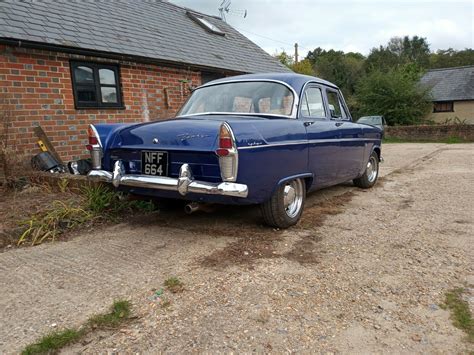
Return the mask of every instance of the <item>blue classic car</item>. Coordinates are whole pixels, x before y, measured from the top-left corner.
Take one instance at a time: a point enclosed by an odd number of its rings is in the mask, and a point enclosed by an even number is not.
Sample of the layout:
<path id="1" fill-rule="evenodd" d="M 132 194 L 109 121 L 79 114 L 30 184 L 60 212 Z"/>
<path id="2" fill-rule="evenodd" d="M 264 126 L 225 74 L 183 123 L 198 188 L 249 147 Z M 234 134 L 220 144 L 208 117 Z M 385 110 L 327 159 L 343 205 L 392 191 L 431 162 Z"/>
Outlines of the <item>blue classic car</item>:
<path id="1" fill-rule="evenodd" d="M 264 220 L 271 226 L 283 228 L 296 224 L 302 214 L 307 192 L 352 180 L 357 187 L 370 188 L 376 183 L 381 155 L 381 130 L 368 125 L 353 123 L 342 94 L 334 84 L 315 77 L 287 73 L 281 74 L 256 74 L 231 77 L 212 81 L 195 90 L 174 119 L 137 124 L 102 124 L 89 126 L 89 148 L 94 168 L 88 175 L 90 180 L 106 182 L 131 193 L 150 197 L 184 199 L 190 202 L 185 208 L 189 213 L 195 210 L 203 203 L 239 204 L 260 204 Z"/>

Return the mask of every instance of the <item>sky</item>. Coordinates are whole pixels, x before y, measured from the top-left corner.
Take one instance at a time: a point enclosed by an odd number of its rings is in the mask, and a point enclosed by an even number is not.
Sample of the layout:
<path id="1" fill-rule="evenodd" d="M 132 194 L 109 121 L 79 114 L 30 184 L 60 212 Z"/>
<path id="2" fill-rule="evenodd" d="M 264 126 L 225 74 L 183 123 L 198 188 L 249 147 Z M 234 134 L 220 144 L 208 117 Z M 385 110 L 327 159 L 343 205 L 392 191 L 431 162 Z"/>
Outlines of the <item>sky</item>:
<path id="1" fill-rule="evenodd" d="M 372 48 L 384 45 L 394 36 L 416 35 L 427 38 L 431 50 L 453 48 L 457 50 L 474 47 L 473 39 L 474 25 L 474 0 L 453 1 L 399 0 L 254 0 L 232 0 L 230 7 L 231 12 L 226 15 L 227 22 L 270 54 L 283 51 L 294 54 L 294 43 L 298 42 L 300 58 L 306 56 L 308 51 L 317 48 L 341 50 L 345 52 L 354 51 L 367 55 Z M 219 15 L 218 9 L 222 0 L 169 0 L 173 3 L 212 15 Z M 241 10 L 247 10 L 247 17 L 244 18 Z"/>

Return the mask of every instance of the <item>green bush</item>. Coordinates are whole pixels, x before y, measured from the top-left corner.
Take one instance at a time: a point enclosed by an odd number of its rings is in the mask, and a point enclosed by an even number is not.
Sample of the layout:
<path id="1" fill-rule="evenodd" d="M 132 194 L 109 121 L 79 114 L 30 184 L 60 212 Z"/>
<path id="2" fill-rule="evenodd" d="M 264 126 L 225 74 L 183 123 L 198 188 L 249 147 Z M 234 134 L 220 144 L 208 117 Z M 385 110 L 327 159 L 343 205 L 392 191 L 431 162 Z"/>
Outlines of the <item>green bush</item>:
<path id="1" fill-rule="evenodd" d="M 380 71 L 375 71 L 363 78 L 357 86 L 356 95 L 360 110 L 360 115 L 383 115 L 389 125 L 408 125 L 420 123 L 428 113 L 431 107 L 428 89 L 420 87 L 418 83 L 419 75 L 415 73 L 412 67 L 406 67 L 399 69 L 391 70 L 385 73 Z"/>

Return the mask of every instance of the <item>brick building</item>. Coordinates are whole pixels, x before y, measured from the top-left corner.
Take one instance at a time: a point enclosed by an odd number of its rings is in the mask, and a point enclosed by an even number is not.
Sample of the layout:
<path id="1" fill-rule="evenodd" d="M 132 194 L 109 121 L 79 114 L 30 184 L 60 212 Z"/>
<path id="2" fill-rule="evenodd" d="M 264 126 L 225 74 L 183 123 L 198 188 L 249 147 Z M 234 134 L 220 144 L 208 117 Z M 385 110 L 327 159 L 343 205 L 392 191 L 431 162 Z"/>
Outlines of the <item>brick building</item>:
<path id="1" fill-rule="evenodd" d="M 76 2 L 0 1 L 0 104 L 3 116 L 10 116 L 9 144 L 21 153 L 32 154 L 39 152 L 33 130 L 34 125 L 41 125 L 62 158 L 66 161 L 83 157 L 87 125 L 91 123 L 143 122 L 173 116 L 189 94 L 191 88 L 218 77 L 244 73 L 289 71 L 285 67 L 233 28 L 218 18 L 193 11 L 164 1 Z"/>

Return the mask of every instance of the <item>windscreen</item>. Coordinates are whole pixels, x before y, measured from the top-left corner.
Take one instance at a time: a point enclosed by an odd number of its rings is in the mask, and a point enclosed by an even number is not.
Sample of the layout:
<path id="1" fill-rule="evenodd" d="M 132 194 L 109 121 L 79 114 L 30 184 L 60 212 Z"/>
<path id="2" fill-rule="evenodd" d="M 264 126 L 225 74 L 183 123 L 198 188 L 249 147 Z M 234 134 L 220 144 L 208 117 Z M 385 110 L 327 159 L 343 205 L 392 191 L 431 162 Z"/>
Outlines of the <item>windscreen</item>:
<path id="1" fill-rule="evenodd" d="M 220 113 L 269 114 L 289 116 L 291 115 L 294 100 L 294 96 L 292 92 L 289 88 L 282 84 L 274 82 L 265 82 L 253 81 L 251 82 L 229 82 L 210 86 L 206 86 L 195 90 L 189 99 L 182 108 L 178 115 L 181 116 L 204 113 Z"/>

